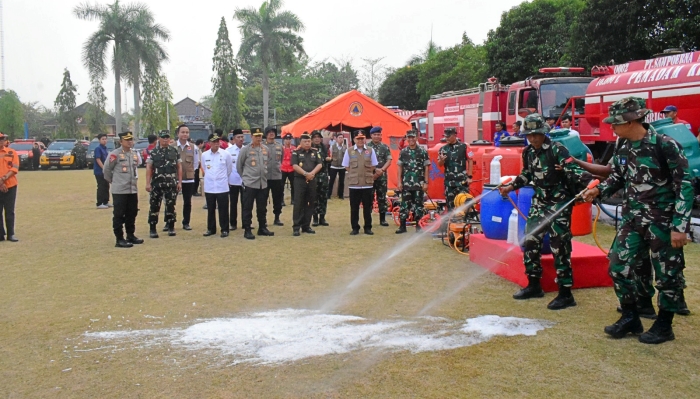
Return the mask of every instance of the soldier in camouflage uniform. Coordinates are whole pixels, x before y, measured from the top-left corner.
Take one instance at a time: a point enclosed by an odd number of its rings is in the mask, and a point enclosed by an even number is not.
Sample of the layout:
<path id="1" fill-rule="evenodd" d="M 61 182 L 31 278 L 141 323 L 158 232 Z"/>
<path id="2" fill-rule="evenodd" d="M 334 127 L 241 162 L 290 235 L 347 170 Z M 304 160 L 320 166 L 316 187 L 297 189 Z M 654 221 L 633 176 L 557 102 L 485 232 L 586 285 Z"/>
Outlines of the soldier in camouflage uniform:
<path id="1" fill-rule="evenodd" d="M 568 151 L 562 144 L 553 141 L 545 135 L 550 129 L 540 114 L 532 114 L 525 117 L 523 134 L 527 135 L 530 144 L 522 152 L 523 169 L 520 175 L 510 184 L 501 187 L 500 192 L 504 196 L 531 183 L 535 191 L 525 229 L 526 235 L 524 241 L 524 262 L 529 285 L 512 296 L 519 300 L 545 296 L 540 284 L 542 272 L 541 261 L 541 252 L 544 236 L 548 231 L 557 276 L 556 281 L 559 287 L 559 295 L 546 306 L 550 309 L 555 310 L 562 309 L 576 305 L 571 289 L 573 282 L 570 257 L 572 248 L 571 218 L 572 207 L 568 206 L 551 221 L 547 220 L 575 197 L 573 196 L 585 188 L 584 171 L 572 159 Z M 543 223 L 547 223 L 546 229 Z"/>
<path id="2" fill-rule="evenodd" d="M 426 150 L 417 145 L 416 140 L 417 132 L 414 130 L 409 130 L 406 135 L 408 146 L 403 148 L 400 153 L 397 163 L 398 190 L 402 192 L 402 202 L 400 208 L 400 228 L 396 230 L 396 234 L 401 234 L 406 232 L 406 222 L 410 211 L 413 212 L 413 216 L 416 223 L 416 232 L 420 232 L 421 229 L 418 222 L 424 215 L 423 193 L 427 190 L 427 177 L 429 172 L 430 160 Z"/>
<path id="3" fill-rule="evenodd" d="M 672 327 L 674 312 L 678 311 L 683 292 L 684 282 L 682 272 L 685 267 L 683 247 L 688 241 L 689 225 L 693 199 L 693 190 L 690 180 L 688 162 L 679 143 L 667 136 L 659 134 L 649 125 L 644 122 L 644 117 L 652 111 L 645 108 L 645 100 L 635 97 L 629 97 L 613 103 L 609 109 L 609 116 L 603 122 L 611 124 L 616 135 L 620 137 L 621 143 L 614 157 L 612 173 L 604 182 L 584 194 L 584 200 L 591 201 L 598 195 L 609 196 L 622 188 L 627 199 L 623 204 L 622 221 L 609 255 L 610 263 L 609 272 L 613 280 L 615 290 L 623 311 L 621 318 L 615 323 L 604 328 L 605 332 L 615 338 L 621 338 L 629 333 L 638 334 L 643 332 L 636 305 L 639 292 L 634 280 L 634 269 L 644 264 L 638 260 L 650 249 L 658 293 L 657 301 L 659 308 L 658 317 L 650 329 L 639 337 L 639 342 L 656 344 L 675 339 Z"/>
<path id="4" fill-rule="evenodd" d="M 328 198 L 327 195 L 329 182 L 328 169 L 331 160 L 330 155 L 322 140 L 324 136 L 318 131 L 316 130 L 312 132 L 312 143 L 311 147 L 317 150 L 322 160 L 322 167 L 316 175 L 316 203 L 313 218 L 312 226 L 330 226 L 325 219 Z"/>
<path id="5" fill-rule="evenodd" d="M 74 159 L 73 167 L 77 169 L 83 169 L 87 164 L 86 156 L 87 154 L 87 149 L 79 139 L 71 151 L 71 155 L 73 155 Z"/>
<path id="6" fill-rule="evenodd" d="M 472 175 L 472 165 L 471 158 L 473 155 L 466 144 L 459 141 L 456 136 L 456 130 L 453 128 L 446 128 L 444 132 L 447 144 L 440 148 L 438 159 L 438 165 L 444 168 L 444 180 L 446 205 L 450 211 L 454 209 L 454 200 L 457 195 L 461 193 L 468 193 Z"/>
<path id="7" fill-rule="evenodd" d="M 392 158 L 390 148 L 386 144 L 382 143 L 382 127 L 374 127 L 370 130 L 371 140 L 366 147 L 372 148 L 375 152 L 378 163 L 375 172 L 374 193 L 378 205 L 378 209 L 380 217 L 380 226 L 388 226 L 386 219 L 386 213 L 388 209 L 388 202 L 386 198 L 388 181 L 386 173 L 391 164 Z"/>
<path id="8" fill-rule="evenodd" d="M 176 213 L 175 208 L 177 196 L 182 186 L 182 178 L 181 159 L 176 148 L 169 145 L 170 137 L 168 130 L 159 132 L 159 146 L 153 149 L 147 161 L 146 182 L 146 191 L 150 192 L 150 205 L 148 222 L 150 226 L 150 238 L 158 238 L 158 234 L 156 229 L 162 201 L 165 200 L 165 213 L 164 220 L 169 236 L 175 236 L 174 226 L 176 219 Z"/>

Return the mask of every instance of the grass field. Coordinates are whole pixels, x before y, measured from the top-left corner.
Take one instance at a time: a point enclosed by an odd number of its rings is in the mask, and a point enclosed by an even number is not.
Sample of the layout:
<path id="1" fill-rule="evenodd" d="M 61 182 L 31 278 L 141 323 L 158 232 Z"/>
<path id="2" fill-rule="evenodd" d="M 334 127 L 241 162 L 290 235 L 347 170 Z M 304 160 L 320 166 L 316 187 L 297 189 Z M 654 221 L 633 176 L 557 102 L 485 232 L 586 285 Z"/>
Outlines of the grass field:
<path id="1" fill-rule="evenodd" d="M 574 291 L 579 306 L 556 313 L 545 308 L 554 295 L 522 302 L 510 299 L 517 286 L 470 263 L 467 258 L 428 238 L 419 241 L 345 297 L 331 312 L 377 320 L 414 317 L 437 298 L 443 298 L 427 314 L 459 321 L 481 315 L 513 316 L 552 321 L 554 326 L 533 336 L 497 337 L 487 342 L 457 349 L 421 353 L 362 350 L 273 365 L 235 364 L 225 355 L 211 351 L 191 351 L 167 344 L 103 343 L 85 338 L 85 332 L 184 328 L 204 319 L 236 316 L 244 313 L 285 309 L 316 309 L 405 237 L 395 236 L 395 227 L 375 227 L 375 236 L 350 237 L 348 201 L 329 201 L 329 227 L 318 227 L 316 236 L 291 237 L 291 206 L 285 207 L 282 217 L 287 226 L 271 228 L 277 236 L 244 241 L 240 229 L 227 238 L 203 237 L 206 216 L 202 198 L 194 197 L 191 233 L 177 229 L 177 237 L 147 238 L 148 195 L 141 190 L 137 234 L 147 242 L 131 249 L 114 249 L 110 210 L 95 210 L 95 182 L 91 171 L 57 171 L 21 172 L 18 196 L 16 230 L 20 243 L 0 242 L 0 398 L 49 397 L 182 397 L 186 398 L 223 397 L 260 398 L 264 397 L 337 398 L 353 397 L 432 398 L 464 397 L 485 398 L 628 398 L 649 397 L 698 398 L 700 390 L 700 334 L 699 245 L 686 246 L 688 288 L 685 294 L 693 315 L 674 319 L 675 341 L 656 346 L 643 345 L 635 339 L 609 340 L 601 329 L 618 318 L 615 296 L 611 288 Z M 602 227 L 601 240 L 608 246 L 614 234 L 611 227 Z M 444 295 L 462 284 L 467 286 L 450 298 Z M 580 240 L 592 243 L 591 236 Z"/>

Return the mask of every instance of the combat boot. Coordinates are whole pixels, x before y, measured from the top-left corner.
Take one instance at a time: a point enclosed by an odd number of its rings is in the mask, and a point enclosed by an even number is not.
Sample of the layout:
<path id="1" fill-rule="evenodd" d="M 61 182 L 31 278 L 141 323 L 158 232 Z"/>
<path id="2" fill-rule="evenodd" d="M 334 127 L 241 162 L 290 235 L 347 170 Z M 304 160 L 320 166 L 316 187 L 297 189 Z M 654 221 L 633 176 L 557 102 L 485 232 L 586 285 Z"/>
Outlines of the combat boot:
<path id="1" fill-rule="evenodd" d="M 144 240 L 139 238 L 132 234 L 128 235 L 127 235 L 126 239 L 129 243 L 134 244 L 140 244 L 144 243 Z"/>
<path id="2" fill-rule="evenodd" d="M 658 318 L 657 319 L 649 330 L 639 336 L 639 341 L 648 344 L 659 344 L 667 341 L 671 341 L 675 339 L 675 336 L 672 329 L 672 321 L 674 316 L 673 312 L 663 310 L 659 310 Z"/>
<path id="3" fill-rule="evenodd" d="M 324 226 L 329 226 L 329 224 L 325 219 L 325 215 L 321 214 L 320 216 L 319 214 L 319 225 Z"/>
<path id="4" fill-rule="evenodd" d="M 382 213 L 380 213 L 380 225 L 383 226 L 389 226 L 388 222 L 386 220 L 386 213 L 384 212 Z"/>
<path id="5" fill-rule="evenodd" d="M 280 215 L 275 215 L 275 218 L 273 224 L 277 226 L 284 226 L 284 223 L 280 221 L 279 216 Z"/>
<path id="6" fill-rule="evenodd" d="M 317 227 L 319 224 L 318 220 L 318 216 L 317 214 L 313 214 L 312 219 L 312 225 L 313 227 Z"/>
<path id="7" fill-rule="evenodd" d="M 547 308 L 551 310 L 558 310 L 563 309 L 577 305 L 571 292 L 571 287 L 559 287 L 559 292 L 558 296 L 547 305 Z"/>
<path id="8" fill-rule="evenodd" d="M 117 237 L 115 247 L 120 248 L 129 248 L 133 247 L 133 244 L 127 241 L 122 237 Z"/>
<path id="9" fill-rule="evenodd" d="M 159 238 L 159 236 L 157 232 L 156 226 L 155 224 L 151 224 L 150 227 L 150 232 L 149 234 L 150 238 Z"/>
<path id="10" fill-rule="evenodd" d="M 513 298 L 517 300 L 523 300 L 533 298 L 539 298 L 544 297 L 544 292 L 541 287 L 539 278 L 528 276 L 528 283 L 527 287 L 523 288 L 513 295 Z"/>
<path id="11" fill-rule="evenodd" d="M 641 334 L 643 331 L 643 327 L 636 308 L 636 304 L 624 304 L 622 307 L 622 315 L 618 321 L 611 325 L 604 328 L 604 332 L 612 337 L 617 339 L 622 338 L 629 333 L 636 334 Z"/>
<path id="12" fill-rule="evenodd" d="M 685 302 L 684 292 L 681 292 L 680 298 L 679 300 L 678 309 L 676 312 L 676 314 L 684 316 L 690 315 L 690 310 L 688 309 L 686 301 Z"/>
<path id="13" fill-rule="evenodd" d="M 640 317 L 649 319 L 654 320 L 657 318 L 656 312 L 653 306 L 651 297 L 637 297 L 637 311 Z M 619 305 L 616 310 L 621 313 L 623 308 Z"/>
<path id="14" fill-rule="evenodd" d="M 274 236 L 274 232 L 270 232 L 267 228 L 268 227 L 259 227 L 258 232 L 257 231 L 258 236 Z"/>
<path id="15" fill-rule="evenodd" d="M 174 222 L 171 221 L 168 225 L 168 236 L 176 236 L 176 233 L 174 227 Z"/>
<path id="16" fill-rule="evenodd" d="M 255 239 L 255 237 L 252 233 L 251 229 L 250 228 L 246 228 L 244 234 L 244 238 L 252 240 L 253 239 Z"/>
<path id="17" fill-rule="evenodd" d="M 399 227 L 395 232 L 395 234 L 402 234 L 407 232 L 406 225 L 406 220 L 401 218 Z"/>

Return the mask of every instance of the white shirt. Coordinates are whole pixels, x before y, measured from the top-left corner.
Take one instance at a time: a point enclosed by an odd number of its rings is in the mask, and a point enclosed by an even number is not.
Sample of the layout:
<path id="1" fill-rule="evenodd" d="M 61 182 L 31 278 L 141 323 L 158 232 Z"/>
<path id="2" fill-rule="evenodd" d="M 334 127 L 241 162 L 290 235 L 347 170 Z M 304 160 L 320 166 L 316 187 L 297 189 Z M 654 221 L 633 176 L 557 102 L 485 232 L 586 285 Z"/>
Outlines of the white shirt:
<path id="1" fill-rule="evenodd" d="M 231 155 L 224 150 L 220 149 L 214 154 L 211 149 L 203 153 L 201 157 L 203 172 L 204 170 L 204 192 L 213 194 L 220 193 L 225 193 L 229 192 L 228 180 L 233 168 Z"/>
<path id="2" fill-rule="evenodd" d="M 176 144 L 182 152 L 186 146 L 189 145 L 193 148 L 194 154 L 193 168 L 195 171 L 199 168 L 200 158 L 199 154 L 199 150 L 195 144 L 187 142 L 183 145 L 184 144 L 181 144 L 180 140 L 176 140 Z M 185 180 L 183 179 L 182 183 L 193 183 L 195 179 Z M 184 170 L 183 172 L 183 177 L 184 175 Z"/>
<path id="3" fill-rule="evenodd" d="M 578 131 L 571 129 L 569 129 L 569 134 L 579 137 L 580 137 L 580 133 Z"/>
<path id="4" fill-rule="evenodd" d="M 238 172 L 236 168 L 236 164 L 239 153 L 242 148 L 240 148 L 235 144 L 229 146 L 226 150 L 231 156 L 232 160 L 233 169 L 229 177 L 228 184 L 234 186 L 242 186 L 242 179 Z"/>
<path id="5" fill-rule="evenodd" d="M 377 167 L 378 163 L 374 149 L 370 148 L 366 146 L 360 149 L 356 144 L 352 147 L 357 151 L 362 152 L 366 150 L 371 150 L 371 165 Z M 342 167 L 348 168 L 350 161 L 349 152 L 350 151 L 346 150 L 342 163 Z M 371 188 L 374 186 L 372 185 L 368 186 L 350 187 L 350 189 L 360 189 Z"/>

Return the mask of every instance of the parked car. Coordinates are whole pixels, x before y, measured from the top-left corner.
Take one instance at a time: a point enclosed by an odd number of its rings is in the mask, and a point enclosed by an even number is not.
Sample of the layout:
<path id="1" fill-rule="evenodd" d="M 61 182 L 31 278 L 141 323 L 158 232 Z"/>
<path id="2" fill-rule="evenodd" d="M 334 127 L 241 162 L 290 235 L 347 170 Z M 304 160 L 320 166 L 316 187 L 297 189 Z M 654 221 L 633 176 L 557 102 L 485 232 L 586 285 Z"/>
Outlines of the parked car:
<path id="1" fill-rule="evenodd" d="M 20 169 L 32 169 L 33 159 L 33 151 L 32 151 L 34 143 L 39 143 L 40 152 L 44 153 L 43 152 L 46 148 L 43 143 L 34 141 L 33 139 L 17 139 L 10 143 L 9 147 L 16 151 L 18 155 L 20 162 Z"/>
<path id="2" fill-rule="evenodd" d="M 58 170 L 65 166 L 66 167 L 77 168 L 81 167 L 80 162 L 72 153 L 74 148 L 78 141 L 74 139 L 58 139 L 53 141 L 42 155 L 40 159 L 40 165 L 43 171 L 55 166 Z M 80 142 L 87 147 L 88 142 Z"/>
<path id="3" fill-rule="evenodd" d="M 99 144 L 99 140 L 93 139 L 89 144 L 87 151 L 86 160 L 87 158 L 87 164 L 88 168 L 92 168 L 94 163 L 94 151 Z M 116 148 L 115 144 L 115 140 L 109 137 L 106 145 L 108 153 L 112 151 Z"/>

